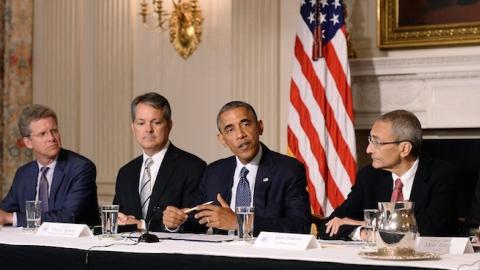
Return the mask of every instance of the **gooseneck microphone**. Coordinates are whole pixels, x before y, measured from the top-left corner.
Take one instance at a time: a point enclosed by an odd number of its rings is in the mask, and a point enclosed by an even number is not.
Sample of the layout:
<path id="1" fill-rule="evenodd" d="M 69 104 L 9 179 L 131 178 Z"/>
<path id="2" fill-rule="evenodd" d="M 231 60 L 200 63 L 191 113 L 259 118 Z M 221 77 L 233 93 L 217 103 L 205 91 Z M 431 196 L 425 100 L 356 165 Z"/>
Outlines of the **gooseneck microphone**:
<path id="1" fill-rule="evenodd" d="M 149 233 L 150 225 L 152 220 L 161 208 L 162 207 L 157 206 L 153 208 L 152 214 L 146 226 L 146 231 L 139 237 L 138 242 L 150 243 L 154 243 L 159 242 L 159 239 L 156 235 L 152 234 Z"/>

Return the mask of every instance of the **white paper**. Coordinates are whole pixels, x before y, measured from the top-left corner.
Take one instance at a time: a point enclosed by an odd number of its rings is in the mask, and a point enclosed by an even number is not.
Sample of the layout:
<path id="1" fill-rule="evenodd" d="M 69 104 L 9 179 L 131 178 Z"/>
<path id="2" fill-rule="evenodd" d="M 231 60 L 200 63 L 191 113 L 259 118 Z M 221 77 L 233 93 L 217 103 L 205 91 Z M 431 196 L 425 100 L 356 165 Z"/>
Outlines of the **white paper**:
<path id="1" fill-rule="evenodd" d="M 45 236 L 66 237 L 71 237 L 90 236 L 94 236 L 90 230 L 87 225 L 81 224 L 60 223 L 44 222 L 38 229 L 36 234 Z"/>
<path id="2" fill-rule="evenodd" d="M 468 238 L 456 237 L 419 237 L 417 240 L 417 251 L 430 252 L 442 255 L 445 254 L 455 254 L 474 253 L 473 248 Z"/>
<path id="3" fill-rule="evenodd" d="M 320 247 L 317 242 L 313 235 L 305 234 L 278 233 L 272 232 L 261 232 L 257 238 L 254 244 L 255 247 L 268 248 L 286 249 L 297 250 L 303 250 L 315 248 L 319 248 Z"/>

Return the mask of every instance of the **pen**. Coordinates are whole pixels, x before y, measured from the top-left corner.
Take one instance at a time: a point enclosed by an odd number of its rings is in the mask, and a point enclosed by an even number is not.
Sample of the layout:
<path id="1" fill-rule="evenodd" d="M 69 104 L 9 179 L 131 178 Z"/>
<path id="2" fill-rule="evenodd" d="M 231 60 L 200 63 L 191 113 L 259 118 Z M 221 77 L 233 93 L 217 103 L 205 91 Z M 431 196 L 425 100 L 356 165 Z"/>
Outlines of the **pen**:
<path id="1" fill-rule="evenodd" d="M 198 208 L 200 205 L 197 205 L 197 206 L 184 210 L 185 215 L 186 214 L 196 210 L 198 210 Z M 215 201 L 211 201 L 201 204 L 202 205 L 207 205 L 212 203 Z"/>

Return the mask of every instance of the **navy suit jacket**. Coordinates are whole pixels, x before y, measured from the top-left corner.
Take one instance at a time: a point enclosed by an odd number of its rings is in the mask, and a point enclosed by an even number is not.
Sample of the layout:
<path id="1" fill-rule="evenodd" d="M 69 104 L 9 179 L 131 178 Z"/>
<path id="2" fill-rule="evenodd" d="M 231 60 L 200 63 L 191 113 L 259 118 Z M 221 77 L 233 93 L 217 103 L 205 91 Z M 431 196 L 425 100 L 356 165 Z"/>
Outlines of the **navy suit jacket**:
<path id="1" fill-rule="evenodd" d="M 457 234 L 457 217 L 455 207 L 456 199 L 455 170 L 450 164 L 444 161 L 421 157 L 419 163 L 415 176 L 409 200 L 415 203 L 414 208 L 414 212 L 416 219 L 419 232 L 421 236 L 451 236 Z M 363 209 L 378 209 L 378 202 L 386 202 L 390 201 L 393 188 L 393 181 L 391 172 L 373 168 L 371 164 L 361 169 L 358 173 L 356 182 L 344 203 L 340 206 L 330 215 L 329 219 L 336 217 L 348 217 L 357 220 L 363 220 Z M 346 238 L 353 230 L 356 226 L 342 226 L 338 234 L 332 238 Z M 331 238 L 324 234 L 325 227 L 319 229 L 320 238 Z"/>
<path id="2" fill-rule="evenodd" d="M 311 213 L 308 195 L 306 189 L 307 183 L 305 169 L 303 165 L 295 159 L 272 151 L 262 144 L 262 155 L 256 176 L 253 203 L 255 208 L 254 229 L 254 235 L 258 235 L 262 231 L 300 233 L 309 233 L 311 225 Z M 218 192 L 229 204 L 232 198 L 231 192 L 233 184 L 234 174 L 236 167 L 236 159 L 234 155 L 228 158 L 219 160 L 209 165 L 204 173 L 200 186 L 200 195 L 197 200 L 197 204 L 203 203 L 209 201 L 214 201 L 218 204 L 216 197 Z"/>
<path id="3" fill-rule="evenodd" d="M 206 166 L 205 162 L 196 156 L 182 150 L 170 143 L 157 175 L 150 199 L 146 220 L 150 230 L 157 231 L 163 231 L 162 214 L 164 209 L 170 205 L 180 208 L 192 207 L 196 196 L 196 192 L 200 178 Z M 139 185 L 141 169 L 143 161 L 143 156 L 141 155 L 125 165 L 119 170 L 116 182 L 116 190 L 113 203 L 120 205 L 120 212 L 128 215 L 132 215 L 139 219 L 143 219 L 139 191 Z M 185 231 L 192 231 L 196 224 L 191 226 L 189 221 L 181 228 Z"/>
<path id="4" fill-rule="evenodd" d="M 48 206 L 49 204 L 49 211 L 42 214 L 42 221 L 52 222 L 73 223 L 78 223 L 92 225 L 100 224 L 99 219 L 96 180 L 96 169 L 94 164 L 87 158 L 68 150 L 61 149 L 56 164 L 51 185 Z M 26 226 L 25 201 L 30 200 L 35 200 L 38 175 L 39 171 L 37 161 L 33 161 L 24 165 L 18 169 L 9 192 L 1 203 L 0 208 L 8 212 L 17 212 L 17 226 Z"/>

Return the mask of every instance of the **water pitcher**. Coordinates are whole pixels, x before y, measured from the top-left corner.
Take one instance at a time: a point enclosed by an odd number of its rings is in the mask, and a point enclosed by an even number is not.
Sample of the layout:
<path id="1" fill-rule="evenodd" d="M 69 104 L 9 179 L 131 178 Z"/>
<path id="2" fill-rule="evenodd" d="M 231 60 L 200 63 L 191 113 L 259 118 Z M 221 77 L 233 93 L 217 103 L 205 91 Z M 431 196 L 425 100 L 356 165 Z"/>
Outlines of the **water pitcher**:
<path id="1" fill-rule="evenodd" d="M 401 202 L 378 202 L 379 210 L 378 229 L 376 233 L 376 240 L 378 251 L 378 253 L 384 256 L 410 256 L 415 254 L 415 248 L 417 233 L 417 226 L 413 211 L 414 203 L 407 201 Z"/>

